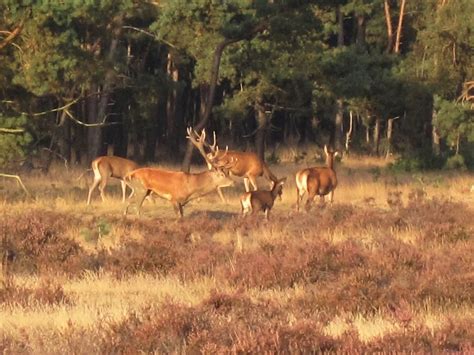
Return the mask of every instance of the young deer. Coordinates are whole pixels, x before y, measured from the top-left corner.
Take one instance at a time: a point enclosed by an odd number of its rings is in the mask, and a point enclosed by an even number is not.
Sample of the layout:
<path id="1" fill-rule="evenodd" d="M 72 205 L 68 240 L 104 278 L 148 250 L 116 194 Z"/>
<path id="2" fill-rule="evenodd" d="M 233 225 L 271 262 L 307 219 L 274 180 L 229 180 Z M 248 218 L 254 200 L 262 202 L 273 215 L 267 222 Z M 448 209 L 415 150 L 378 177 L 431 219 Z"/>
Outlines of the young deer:
<path id="1" fill-rule="evenodd" d="M 254 214 L 259 211 L 263 211 L 265 213 L 265 217 L 268 221 L 270 211 L 274 204 L 275 199 L 279 196 L 281 199 L 283 185 L 287 178 L 283 178 L 281 179 L 277 180 L 272 189 L 273 190 L 267 191 L 259 190 L 255 191 L 247 192 L 241 195 L 240 199 L 242 215 L 244 216 L 250 213 Z"/>
<path id="2" fill-rule="evenodd" d="M 321 202 L 324 202 L 324 196 L 330 193 L 330 202 L 333 203 L 334 191 L 337 186 L 337 176 L 333 166 L 334 166 L 334 158 L 338 155 L 337 151 L 328 150 L 327 146 L 325 145 L 324 150 L 326 157 L 326 167 L 315 167 L 303 169 L 297 172 L 296 177 L 297 197 L 296 206 L 298 212 L 304 195 L 308 193 L 305 209 L 309 210 L 316 195 L 320 195 Z"/>
<path id="3" fill-rule="evenodd" d="M 119 179 L 121 183 L 122 193 L 122 202 L 125 202 L 126 186 L 130 187 L 131 191 L 129 198 L 134 195 L 134 190 L 132 186 L 127 183 L 124 178 L 127 174 L 139 167 L 138 164 L 130 160 L 124 158 L 113 156 L 101 156 L 94 160 L 91 165 L 94 175 L 94 179 L 93 183 L 89 189 L 87 201 L 88 206 L 90 203 L 92 194 L 96 187 L 99 186 L 100 195 L 103 202 L 105 199 L 105 195 L 104 190 L 109 177 L 113 177 Z"/>

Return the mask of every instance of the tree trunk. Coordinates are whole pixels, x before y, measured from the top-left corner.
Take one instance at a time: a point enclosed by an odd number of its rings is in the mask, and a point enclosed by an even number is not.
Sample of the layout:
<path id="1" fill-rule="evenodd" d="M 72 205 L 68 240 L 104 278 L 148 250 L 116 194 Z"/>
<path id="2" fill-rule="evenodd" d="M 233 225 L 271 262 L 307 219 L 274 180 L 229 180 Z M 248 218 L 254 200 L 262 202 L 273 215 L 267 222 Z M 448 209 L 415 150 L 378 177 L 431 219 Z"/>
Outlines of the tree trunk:
<path id="1" fill-rule="evenodd" d="M 435 156 L 439 156 L 440 154 L 440 147 L 441 137 L 440 137 L 438 129 L 435 124 L 437 115 L 437 113 L 433 108 L 432 113 L 432 151 Z"/>
<path id="2" fill-rule="evenodd" d="M 387 145 L 386 158 L 389 158 L 391 155 L 392 146 L 393 128 L 394 118 L 389 118 L 387 122 Z"/>
<path id="3" fill-rule="evenodd" d="M 227 45 L 239 41 L 237 39 L 233 40 L 226 40 L 220 43 L 215 49 L 210 81 L 209 87 L 209 91 L 207 96 L 205 108 L 201 107 L 202 114 L 199 123 L 193 128 L 197 131 L 200 131 L 205 128 L 209 120 L 212 109 L 219 72 L 220 64 L 221 59 L 223 51 Z M 185 154 L 182 165 L 182 172 L 189 172 L 190 168 L 191 161 L 193 149 L 194 146 L 190 140 L 188 140 L 186 148 Z"/>
<path id="4" fill-rule="evenodd" d="M 344 133 L 343 132 L 343 117 L 344 107 L 343 100 L 344 99 L 340 98 L 336 100 L 335 109 L 335 115 L 333 141 L 334 148 L 337 150 L 342 150 L 342 138 Z"/>
<path id="5" fill-rule="evenodd" d="M 99 154 L 101 146 L 102 138 L 102 132 L 100 127 L 89 127 L 87 130 L 87 144 L 88 158 L 89 162 L 95 159 Z M 91 85 L 92 90 L 91 94 L 87 99 L 87 111 L 88 123 L 98 123 L 98 110 L 97 87 L 94 83 Z"/>
<path id="6" fill-rule="evenodd" d="M 342 146 L 343 124 L 343 98 L 337 98 L 335 106 L 334 129 L 332 136 L 332 141 L 333 147 L 337 150 L 341 150 Z M 343 14 L 341 10 L 341 6 L 338 6 L 336 12 L 337 10 L 338 30 L 338 47 L 344 47 L 344 18 Z"/>
<path id="7" fill-rule="evenodd" d="M 405 8 L 406 0 L 401 0 L 400 12 L 397 30 L 396 36 L 394 49 L 394 53 L 398 53 L 397 54 L 400 52 L 400 48 L 401 34 L 403 25 L 404 13 Z"/>
<path id="8" fill-rule="evenodd" d="M 167 58 L 167 72 L 172 82 L 172 86 L 169 91 L 166 109 L 167 125 L 166 124 L 167 129 L 166 133 L 167 141 L 167 146 L 169 153 L 173 153 L 177 151 L 178 146 L 177 131 L 177 122 L 178 124 L 177 109 L 179 104 L 178 101 L 179 92 L 178 88 L 179 76 L 179 71 L 176 65 L 175 60 L 175 56 L 173 51 L 169 51 Z"/>
<path id="9" fill-rule="evenodd" d="M 267 28 L 268 24 L 266 21 L 259 24 L 244 36 L 239 38 L 227 39 L 218 44 L 214 52 L 213 62 L 211 70 L 211 77 L 209 83 L 209 93 L 205 110 L 199 122 L 194 128 L 197 132 L 205 128 L 209 120 L 212 109 L 219 73 L 220 63 L 224 49 L 231 44 L 246 39 L 250 39 Z M 182 166 L 182 171 L 189 172 L 193 148 L 192 142 L 188 140 L 188 142 Z"/>
<path id="10" fill-rule="evenodd" d="M 337 46 L 340 47 L 344 46 L 344 16 L 341 10 L 341 6 L 338 6 L 336 10 L 336 15 L 338 23 L 338 29 Z"/>
<path id="11" fill-rule="evenodd" d="M 392 51 L 393 41 L 393 30 L 391 17 L 389 0 L 384 0 L 384 10 L 387 29 L 387 43 L 386 52 L 389 53 Z"/>
<path id="12" fill-rule="evenodd" d="M 261 100 L 258 100 L 255 104 L 255 111 L 257 124 L 257 128 L 255 136 L 255 142 L 256 152 L 259 158 L 264 162 L 265 152 L 265 140 L 267 129 L 268 124 L 268 120 L 267 116 L 265 112 L 265 108 Z"/>
<path id="13" fill-rule="evenodd" d="M 456 156 L 459 155 L 460 149 L 460 144 L 461 136 L 459 132 L 458 133 L 456 139 L 456 147 L 455 154 Z"/>
<path id="14" fill-rule="evenodd" d="M 349 153 L 349 149 L 350 143 L 352 139 L 353 125 L 354 122 L 353 117 L 353 113 L 351 110 L 349 113 L 349 128 L 347 133 L 346 134 L 345 149 L 346 153 Z"/>
<path id="15" fill-rule="evenodd" d="M 380 118 L 377 117 L 375 121 L 374 134 L 374 151 L 376 156 L 379 156 L 380 137 Z"/>
<path id="16" fill-rule="evenodd" d="M 114 29 L 112 33 L 112 40 L 111 40 L 106 58 L 106 61 L 110 66 L 105 76 L 103 85 L 100 91 L 100 97 L 99 101 L 94 94 L 94 99 L 95 103 L 90 106 L 89 113 L 89 123 L 100 123 L 105 121 L 109 101 L 110 91 L 112 87 L 115 76 L 115 73 L 113 69 L 113 64 L 119 41 L 119 36 L 122 29 L 122 19 L 118 18 L 114 26 Z M 102 146 L 102 127 L 92 127 L 88 133 L 89 137 L 89 158 L 92 159 L 97 156 L 105 153 L 106 148 Z M 96 106 L 96 113 L 93 114 L 91 110 Z M 98 90 L 94 90 L 94 93 L 98 93 Z"/>
<path id="17" fill-rule="evenodd" d="M 365 49 L 366 47 L 366 19 L 365 15 L 361 14 L 356 15 L 357 23 L 357 31 L 356 44 L 359 49 Z"/>

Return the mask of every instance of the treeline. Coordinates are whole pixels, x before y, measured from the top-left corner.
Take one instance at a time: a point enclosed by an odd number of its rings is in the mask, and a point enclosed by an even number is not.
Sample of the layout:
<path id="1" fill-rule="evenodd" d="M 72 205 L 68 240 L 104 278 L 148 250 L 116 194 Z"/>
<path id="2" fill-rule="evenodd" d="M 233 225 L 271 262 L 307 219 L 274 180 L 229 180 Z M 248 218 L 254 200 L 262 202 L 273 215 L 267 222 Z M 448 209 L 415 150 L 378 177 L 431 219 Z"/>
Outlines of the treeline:
<path id="1" fill-rule="evenodd" d="M 41 154 L 53 159 L 64 159 L 70 163 L 88 164 L 95 156 L 106 154 L 127 156 L 141 162 L 182 161 L 186 169 L 191 159 L 191 146 L 186 144 L 186 126 L 216 130 L 219 144 L 243 150 L 254 150 L 263 158 L 270 148 L 310 144 L 322 145 L 329 143 L 337 149 L 381 155 L 396 153 L 413 156 L 415 167 L 449 166 L 466 167 L 474 162 L 473 75 L 473 2 L 468 0 L 376 0 L 304 1 L 300 0 L 226 1 L 197 0 L 24 1 L 2 0 L 0 8 L 0 166 L 11 168 L 24 164 L 34 167 L 33 158 Z"/>

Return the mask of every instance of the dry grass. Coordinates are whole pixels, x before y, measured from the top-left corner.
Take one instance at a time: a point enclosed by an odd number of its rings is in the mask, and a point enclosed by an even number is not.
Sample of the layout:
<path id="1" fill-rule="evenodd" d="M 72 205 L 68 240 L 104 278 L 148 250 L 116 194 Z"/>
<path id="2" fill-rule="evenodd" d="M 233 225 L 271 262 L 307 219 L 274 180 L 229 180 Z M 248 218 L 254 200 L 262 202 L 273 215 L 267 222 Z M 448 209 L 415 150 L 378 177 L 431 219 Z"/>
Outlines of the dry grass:
<path id="1" fill-rule="evenodd" d="M 77 178 L 79 171 L 66 172 L 59 166 L 47 177 L 28 176 L 23 179 L 36 198 L 28 201 L 12 182 L 4 181 L 0 193 L 0 236 L 4 239 L 0 251 L 14 250 L 17 254 L 0 286 L 0 350 L 9 353 L 48 353 L 133 352 L 324 351 L 360 352 L 385 350 L 414 351 L 467 351 L 472 348 L 474 309 L 472 302 L 474 279 L 471 269 L 473 261 L 474 195 L 468 191 L 474 179 L 469 173 L 390 174 L 383 169 L 383 160 L 350 157 L 337 165 L 339 182 L 333 206 L 315 207 L 308 213 L 296 214 L 294 173 L 309 164 L 281 164 L 272 168 L 278 177 L 289 176 L 282 201 L 277 201 L 269 223 L 259 216 L 241 219 L 238 199 L 244 184 L 223 191 L 230 202 L 225 206 L 215 194 L 186 205 L 184 221 L 177 221 L 170 203 L 162 200 L 145 203 L 143 216 L 123 216 L 124 204 L 119 202 L 119 184 L 113 183 L 108 189 L 109 199 L 103 204 L 95 194 L 92 206 L 85 206 L 87 187 Z"/>

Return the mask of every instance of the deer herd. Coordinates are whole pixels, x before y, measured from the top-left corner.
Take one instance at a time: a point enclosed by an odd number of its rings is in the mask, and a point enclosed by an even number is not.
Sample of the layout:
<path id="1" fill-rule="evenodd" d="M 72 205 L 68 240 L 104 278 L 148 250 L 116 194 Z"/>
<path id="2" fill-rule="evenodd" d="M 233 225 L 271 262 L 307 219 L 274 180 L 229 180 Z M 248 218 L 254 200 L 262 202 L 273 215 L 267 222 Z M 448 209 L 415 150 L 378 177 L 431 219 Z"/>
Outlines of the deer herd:
<path id="1" fill-rule="evenodd" d="M 137 211 L 138 215 L 146 198 L 153 194 L 171 202 L 175 211 L 179 217 L 183 217 L 183 208 L 190 201 L 216 191 L 219 195 L 222 201 L 227 203 L 221 188 L 235 185 L 232 176 L 244 178 L 245 191 L 240 198 L 242 215 L 253 214 L 262 211 L 267 219 L 277 197 L 281 198 L 283 188 L 286 178 L 278 179 L 270 170 L 265 162 L 252 152 L 243 152 L 226 149 L 221 151 L 217 145 L 215 131 L 213 135 L 213 143 L 209 144 L 206 140 L 206 133 L 204 129 L 200 134 L 188 127 L 187 137 L 197 149 L 205 160 L 208 170 L 198 173 L 189 173 L 149 167 L 139 167 L 134 161 L 114 156 L 102 156 L 97 158 L 92 162 L 91 167 L 94 174 L 94 180 L 88 192 L 87 205 L 91 203 L 92 192 L 98 187 L 103 202 L 105 198 L 104 189 L 110 176 L 120 180 L 122 191 L 122 202 L 125 202 L 127 185 L 131 190 L 129 200 L 134 194 L 138 187 L 145 192 L 138 199 Z M 305 207 L 308 212 L 317 194 L 324 203 L 324 196 L 329 194 L 332 204 L 334 191 L 337 186 L 337 177 L 334 168 L 334 158 L 339 154 L 325 147 L 326 166 L 306 168 L 296 172 L 296 210 L 300 211 L 300 203 L 307 194 Z M 257 178 L 263 176 L 271 182 L 271 190 L 259 190 L 257 184 Z M 123 213 L 127 214 L 133 203 L 129 203 Z"/>

